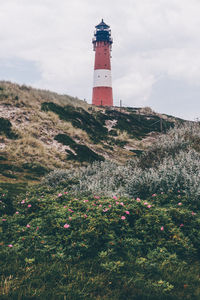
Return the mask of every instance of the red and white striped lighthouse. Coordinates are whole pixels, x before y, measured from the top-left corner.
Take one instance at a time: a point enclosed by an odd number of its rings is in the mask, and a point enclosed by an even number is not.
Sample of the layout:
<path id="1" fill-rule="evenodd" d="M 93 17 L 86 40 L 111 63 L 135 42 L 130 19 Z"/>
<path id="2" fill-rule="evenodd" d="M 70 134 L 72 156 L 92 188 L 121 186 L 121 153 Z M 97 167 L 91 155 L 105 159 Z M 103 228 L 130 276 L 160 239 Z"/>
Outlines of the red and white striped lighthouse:
<path id="1" fill-rule="evenodd" d="M 113 41 L 111 37 L 111 33 L 110 26 L 104 23 L 103 18 L 101 23 L 95 27 L 96 29 L 92 43 L 93 42 L 95 54 L 94 77 L 93 89 L 92 104 L 99 106 L 113 106 L 112 82 L 111 71 L 111 64 L 110 60 L 111 56 L 111 50 Z"/>

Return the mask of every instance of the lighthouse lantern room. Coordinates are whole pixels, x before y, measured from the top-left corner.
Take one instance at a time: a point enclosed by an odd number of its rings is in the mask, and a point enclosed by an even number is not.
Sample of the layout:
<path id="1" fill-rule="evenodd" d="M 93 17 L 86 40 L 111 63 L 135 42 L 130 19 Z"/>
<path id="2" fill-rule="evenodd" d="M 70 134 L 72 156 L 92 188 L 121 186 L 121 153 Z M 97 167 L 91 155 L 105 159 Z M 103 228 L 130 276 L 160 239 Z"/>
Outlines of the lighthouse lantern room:
<path id="1" fill-rule="evenodd" d="M 92 103 L 93 105 L 102 106 L 113 106 L 112 82 L 111 71 L 111 64 L 110 60 L 111 56 L 111 52 L 113 40 L 112 41 L 110 26 L 104 23 L 103 18 L 101 23 L 95 27 L 96 29 L 94 34 L 93 43 L 95 53 L 94 76 L 93 90 Z"/>

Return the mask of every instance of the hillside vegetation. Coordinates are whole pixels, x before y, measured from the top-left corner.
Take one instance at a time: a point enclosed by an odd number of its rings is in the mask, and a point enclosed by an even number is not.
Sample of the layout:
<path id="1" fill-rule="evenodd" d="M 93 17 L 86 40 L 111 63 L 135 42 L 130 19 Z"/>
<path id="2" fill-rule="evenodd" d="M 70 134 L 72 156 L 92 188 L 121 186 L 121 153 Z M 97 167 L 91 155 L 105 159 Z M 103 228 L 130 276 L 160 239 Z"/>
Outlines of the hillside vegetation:
<path id="1" fill-rule="evenodd" d="M 8 205 L 9 198 L 5 190 L 0 194 L 1 206 L 0 230 L 2 238 L 0 253 L 1 299 L 28 299 L 111 300 L 164 300 L 200 299 L 200 195 L 200 125 L 188 123 L 181 126 L 176 126 L 166 134 L 161 136 L 149 149 L 138 157 L 127 161 L 123 166 L 109 161 L 101 161 L 73 170 L 55 170 L 45 176 L 41 184 L 32 188 Z M 66 140 L 74 145 L 71 139 Z"/>
<path id="2" fill-rule="evenodd" d="M 39 90 L 29 87 L 1 81 L 0 86 L 0 185 L 6 187 L 9 183 L 25 185 L 28 183 L 37 183 L 41 177 L 50 171 L 56 169 L 68 169 L 71 167 L 85 166 L 92 162 L 108 160 L 123 164 L 132 157 L 139 155 L 154 142 L 159 134 L 174 126 L 175 123 L 184 121 L 165 115 L 158 115 L 148 108 L 143 109 L 135 108 L 99 108 L 93 107 L 85 102 L 66 95 L 60 95 L 47 91 Z"/>

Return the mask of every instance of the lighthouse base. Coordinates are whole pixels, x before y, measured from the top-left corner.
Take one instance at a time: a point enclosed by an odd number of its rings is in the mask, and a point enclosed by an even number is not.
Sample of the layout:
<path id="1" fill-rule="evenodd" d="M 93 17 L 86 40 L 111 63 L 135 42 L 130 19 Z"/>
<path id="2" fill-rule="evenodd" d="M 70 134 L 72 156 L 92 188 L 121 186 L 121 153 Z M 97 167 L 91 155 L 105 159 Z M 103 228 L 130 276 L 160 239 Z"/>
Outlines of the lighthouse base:
<path id="1" fill-rule="evenodd" d="M 112 87 L 94 87 L 93 90 L 92 104 L 98 106 L 113 106 L 113 102 Z"/>

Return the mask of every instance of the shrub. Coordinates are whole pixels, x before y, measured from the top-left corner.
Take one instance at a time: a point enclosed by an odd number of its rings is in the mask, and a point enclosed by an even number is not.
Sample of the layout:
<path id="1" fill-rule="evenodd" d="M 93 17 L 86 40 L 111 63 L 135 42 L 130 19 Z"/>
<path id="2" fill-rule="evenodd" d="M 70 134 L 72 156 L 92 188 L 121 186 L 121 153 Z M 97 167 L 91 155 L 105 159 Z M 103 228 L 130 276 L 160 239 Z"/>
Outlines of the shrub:
<path id="1" fill-rule="evenodd" d="M 200 195 L 199 176 L 200 178 L 200 153 L 193 148 L 194 142 L 199 136 L 199 125 L 195 124 L 188 124 L 181 127 L 177 127 L 170 130 L 169 134 L 162 136 L 158 142 L 146 153 L 141 154 L 139 157 L 129 161 L 124 166 L 120 166 L 112 162 L 107 162 L 95 163 L 85 168 L 82 168 L 74 174 L 79 183 L 73 187 L 74 191 L 83 192 L 97 192 L 106 195 L 111 195 L 114 193 L 127 194 L 131 196 L 148 197 L 154 193 L 167 192 L 171 189 L 176 195 L 178 190 L 184 190 L 191 200 L 196 202 Z M 146 164 L 148 160 L 149 164 L 147 168 Z"/>
<path id="2" fill-rule="evenodd" d="M 13 132 L 11 128 L 12 126 L 11 122 L 7 119 L 1 117 L 0 120 L 0 134 L 5 134 L 6 136 L 7 137 L 11 139 L 15 139 L 19 136 Z"/>
<path id="3" fill-rule="evenodd" d="M 151 168 L 147 170 L 143 170 L 139 168 L 135 169 L 134 173 L 127 181 L 127 185 L 125 189 L 127 189 L 128 194 L 134 196 L 138 195 L 142 197 L 148 196 L 154 193 L 165 192 L 172 190 L 175 194 L 179 190 L 184 190 L 191 198 L 199 199 L 200 193 L 200 187 L 199 183 L 200 173 L 200 155 L 193 150 L 188 151 L 190 152 L 185 152 L 181 151 L 175 158 L 165 158 L 162 163 L 156 168 Z"/>
<path id="4" fill-rule="evenodd" d="M 195 235 L 198 231 L 200 219 L 198 214 L 192 215 L 191 211 L 183 207 L 174 210 L 170 208 L 162 209 L 158 204 L 154 204 L 154 200 L 146 201 L 115 197 L 111 198 L 103 198 L 96 195 L 85 198 L 81 197 L 75 198 L 64 190 L 37 188 L 20 199 L 15 207 L 16 211 L 11 217 L 5 216 L 0 221 L 3 241 L 0 252 L 1 262 L 1 274 L 5 277 L 11 276 L 13 283 L 7 291 L 8 300 L 18 298 L 22 295 L 27 298 L 33 295 L 42 299 L 52 299 L 53 294 L 59 299 L 65 295 L 70 299 L 146 299 L 186 299 L 198 295 L 199 279 L 199 267 L 198 256 L 200 252 L 200 244 Z M 182 222 L 185 226 L 180 226 Z"/>

